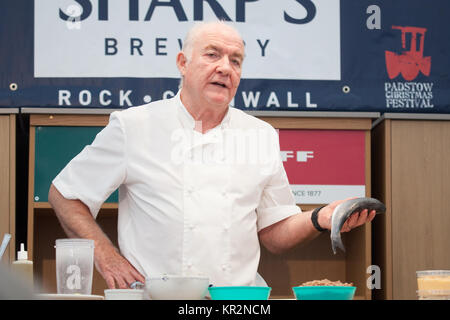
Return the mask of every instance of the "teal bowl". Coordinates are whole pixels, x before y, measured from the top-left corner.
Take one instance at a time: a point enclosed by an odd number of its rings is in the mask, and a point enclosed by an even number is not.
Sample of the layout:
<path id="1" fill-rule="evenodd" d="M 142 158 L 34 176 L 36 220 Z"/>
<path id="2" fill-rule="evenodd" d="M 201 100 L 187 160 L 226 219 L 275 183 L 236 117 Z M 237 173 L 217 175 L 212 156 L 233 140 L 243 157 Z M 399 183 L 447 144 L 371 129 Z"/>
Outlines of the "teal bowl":
<path id="1" fill-rule="evenodd" d="M 356 287 L 350 286 L 301 286 L 297 287 L 293 287 L 292 289 L 297 300 L 352 300 L 356 289 Z"/>
<path id="2" fill-rule="evenodd" d="M 271 288 L 269 287 L 243 286 L 230 286 L 214 287 L 214 286 L 208 288 L 212 300 L 268 300 L 270 294 Z"/>

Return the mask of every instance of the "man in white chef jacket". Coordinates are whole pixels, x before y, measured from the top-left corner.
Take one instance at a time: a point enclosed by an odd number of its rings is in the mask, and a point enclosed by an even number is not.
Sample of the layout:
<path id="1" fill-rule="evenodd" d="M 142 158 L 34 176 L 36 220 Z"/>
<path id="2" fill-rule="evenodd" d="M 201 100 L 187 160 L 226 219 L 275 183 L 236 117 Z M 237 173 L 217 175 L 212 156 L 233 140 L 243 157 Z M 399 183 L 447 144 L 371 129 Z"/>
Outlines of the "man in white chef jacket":
<path id="1" fill-rule="evenodd" d="M 181 89 L 175 97 L 112 113 L 108 124 L 97 136 L 93 143 L 82 150 L 54 179 L 49 192 L 49 200 L 63 228 L 69 237 L 94 239 L 95 243 L 95 266 L 106 281 L 109 288 L 127 288 L 136 281 L 145 282 L 145 278 L 165 274 L 192 275 L 207 275 L 213 285 L 265 285 L 264 281 L 257 273 L 261 243 L 271 252 L 280 252 L 320 234 L 320 230 L 330 229 L 331 212 L 341 201 L 336 201 L 314 212 L 302 212 L 295 204 L 279 154 L 278 136 L 275 130 L 267 123 L 229 106 L 239 84 L 245 54 L 243 40 L 235 29 L 222 22 L 196 24 L 187 35 L 182 51 L 177 55 L 176 62 L 182 78 Z M 118 240 L 120 250 L 114 246 L 95 221 L 102 203 L 119 187 Z M 341 231 L 347 231 L 372 220 L 375 213 L 364 210 L 348 219 Z"/>

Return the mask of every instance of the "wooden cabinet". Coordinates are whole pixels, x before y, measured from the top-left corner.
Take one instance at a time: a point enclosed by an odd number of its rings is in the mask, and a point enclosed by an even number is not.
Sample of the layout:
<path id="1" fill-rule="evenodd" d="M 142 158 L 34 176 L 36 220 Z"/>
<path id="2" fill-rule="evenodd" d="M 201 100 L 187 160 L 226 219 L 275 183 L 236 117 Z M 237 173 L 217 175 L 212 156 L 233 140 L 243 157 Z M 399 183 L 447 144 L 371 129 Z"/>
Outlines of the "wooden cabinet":
<path id="1" fill-rule="evenodd" d="M 16 250 L 15 245 L 15 230 L 16 226 L 15 221 L 15 207 L 16 199 L 15 186 L 16 140 L 16 117 L 17 109 L 0 109 L 0 196 L 0 243 L 3 239 L 3 236 L 7 233 L 11 234 L 12 237 L 2 259 L 5 263 L 15 261 L 15 254 Z"/>
<path id="2" fill-rule="evenodd" d="M 450 269 L 450 115 L 425 115 L 385 114 L 374 127 L 372 134 L 373 195 L 386 203 L 387 207 L 386 215 L 373 221 L 373 262 L 380 266 L 382 277 L 381 289 L 374 292 L 375 299 L 417 299 L 417 291 L 416 271 L 425 270 Z"/>
<path id="3" fill-rule="evenodd" d="M 365 273 L 371 264 L 371 225 L 367 224 L 346 234 L 342 234 L 346 249 L 345 253 L 339 251 L 335 256 L 331 250 L 330 233 L 326 232 L 308 243 L 300 245 L 280 255 L 275 255 L 262 248 L 259 271 L 272 289 L 271 298 L 293 298 L 291 287 L 307 281 L 324 279 L 326 278 L 333 281 L 352 282 L 357 288 L 354 299 L 371 299 L 371 291 L 365 283 L 370 274 Z M 264 120 L 272 124 L 275 128 L 305 130 L 313 129 L 322 130 L 335 130 L 338 135 L 340 130 L 356 130 L 364 132 L 365 140 L 365 165 L 365 196 L 371 196 L 371 149 L 370 132 L 372 121 L 369 117 L 365 118 L 349 113 L 340 117 L 335 113 L 307 113 L 299 117 L 260 117 Z M 325 203 L 317 203 L 306 205 L 300 205 L 303 211 L 308 211 Z"/>
<path id="4" fill-rule="evenodd" d="M 39 140 L 45 127 L 61 127 L 72 132 L 70 136 L 77 135 L 76 128 L 99 127 L 104 126 L 108 120 L 108 115 L 84 115 L 32 114 L 30 118 L 30 165 L 28 227 L 28 244 L 35 263 L 35 272 L 42 292 L 56 292 L 55 259 L 55 239 L 66 237 L 46 199 L 46 191 L 50 185 L 51 181 L 67 160 L 54 163 L 48 168 L 43 168 L 41 158 L 48 156 L 63 159 L 63 155 L 59 155 L 66 147 L 63 143 L 43 153 L 42 148 L 46 148 Z M 358 288 L 356 294 L 356 299 L 371 299 L 371 292 L 366 286 L 366 268 L 371 265 L 371 226 L 368 224 L 343 236 L 347 250 L 345 254 L 341 252 L 334 256 L 331 250 L 329 233 L 325 233 L 318 238 L 309 243 L 293 249 L 284 254 L 276 256 L 262 249 L 259 271 L 272 288 L 272 298 L 293 298 L 291 287 L 306 281 L 326 278 L 354 283 Z M 329 130 L 357 130 L 363 132 L 365 153 L 364 157 L 365 195 L 371 196 L 371 152 L 370 131 L 374 115 L 355 114 L 305 113 L 301 118 L 297 112 L 295 117 L 288 117 L 286 112 L 286 117 L 260 117 L 277 128 L 302 130 L 306 129 Z M 117 204 L 114 200 L 104 204 L 97 219 L 107 234 L 117 245 Z M 102 294 L 107 285 L 95 270 L 93 288 L 93 294 Z M 301 206 L 304 211 L 309 210 L 321 204 L 320 203 Z M 49 174 L 43 174 L 42 170 L 48 170 Z M 71 151 L 77 153 L 81 150 Z"/>
<path id="5" fill-rule="evenodd" d="M 29 184 L 28 199 L 28 251 L 34 262 L 35 286 L 37 291 L 47 293 L 56 293 L 55 239 L 67 237 L 59 223 L 52 208 L 48 202 L 48 191 L 52 180 L 71 158 L 81 151 L 84 146 L 91 143 L 97 134 L 108 122 L 109 115 L 102 115 L 32 114 L 30 118 Z M 102 207 L 96 220 L 117 247 L 117 204 L 113 196 Z M 103 290 L 107 288 L 106 283 L 94 267 L 93 284 L 92 294 L 103 295 Z"/>

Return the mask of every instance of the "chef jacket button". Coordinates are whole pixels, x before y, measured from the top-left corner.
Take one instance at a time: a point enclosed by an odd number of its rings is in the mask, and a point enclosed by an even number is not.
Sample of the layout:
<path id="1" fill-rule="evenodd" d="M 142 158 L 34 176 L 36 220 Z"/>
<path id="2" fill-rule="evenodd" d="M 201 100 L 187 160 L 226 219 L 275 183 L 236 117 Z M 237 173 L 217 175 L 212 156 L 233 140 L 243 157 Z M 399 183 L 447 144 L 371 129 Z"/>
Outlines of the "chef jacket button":
<path id="1" fill-rule="evenodd" d="M 224 230 L 227 231 L 229 230 L 229 226 L 225 225 L 227 226 L 224 226 Z"/>
<path id="2" fill-rule="evenodd" d="M 189 227 L 190 230 L 192 230 L 196 227 L 195 226 L 194 224 L 190 224 Z"/>
<path id="3" fill-rule="evenodd" d="M 226 271 L 225 270 L 227 269 L 227 265 L 223 264 L 225 265 L 222 265 L 222 270 Z"/>

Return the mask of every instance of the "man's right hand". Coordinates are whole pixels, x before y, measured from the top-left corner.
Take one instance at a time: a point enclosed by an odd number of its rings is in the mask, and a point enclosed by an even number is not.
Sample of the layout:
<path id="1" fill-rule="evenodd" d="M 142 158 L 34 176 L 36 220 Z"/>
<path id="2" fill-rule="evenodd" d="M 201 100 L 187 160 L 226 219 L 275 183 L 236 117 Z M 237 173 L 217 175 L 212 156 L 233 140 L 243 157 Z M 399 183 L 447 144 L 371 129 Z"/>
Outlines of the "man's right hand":
<path id="1" fill-rule="evenodd" d="M 126 258 L 122 256 L 112 244 L 108 244 L 104 245 L 98 245 L 95 249 L 95 264 L 96 268 L 105 280 L 109 289 L 114 289 L 118 288 L 123 289 L 130 288 L 131 284 L 137 281 L 145 284 L 145 279 L 143 275 L 138 272 L 129 262 Z"/>
<path id="2" fill-rule="evenodd" d="M 101 229 L 91 214 L 87 206 L 79 200 L 70 200 L 65 198 L 56 188 L 52 183 L 50 188 L 48 198 L 63 229 L 70 238 L 81 238 L 94 240 L 94 258 L 96 268 L 104 278 L 109 288 L 129 288 L 133 282 L 138 281 L 145 283 L 145 279 L 129 262 L 126 258 L 122 256 L 107 236 Z"/>

